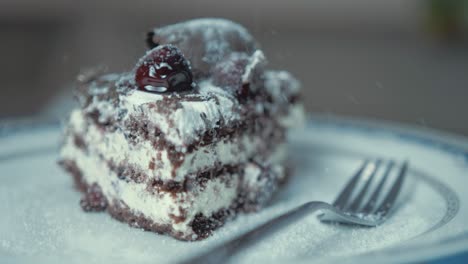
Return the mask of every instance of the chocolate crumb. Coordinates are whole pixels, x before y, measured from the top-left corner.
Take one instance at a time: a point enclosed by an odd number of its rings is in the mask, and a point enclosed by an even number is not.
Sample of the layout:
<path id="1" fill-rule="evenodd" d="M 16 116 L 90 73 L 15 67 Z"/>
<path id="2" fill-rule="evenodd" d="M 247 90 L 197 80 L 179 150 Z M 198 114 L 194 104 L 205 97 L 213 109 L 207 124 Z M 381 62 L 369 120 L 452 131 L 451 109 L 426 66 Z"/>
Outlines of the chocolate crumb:
<path id="1" fill-rule="evenodd" d="M 107 201 L 102 192 L 101 188 L 95 183 L 88 187 L 84 196 L 80 201 L 80 205 L 84 211 L 89 212 L 99 212 L 104 211 L 107 207 Z"/>

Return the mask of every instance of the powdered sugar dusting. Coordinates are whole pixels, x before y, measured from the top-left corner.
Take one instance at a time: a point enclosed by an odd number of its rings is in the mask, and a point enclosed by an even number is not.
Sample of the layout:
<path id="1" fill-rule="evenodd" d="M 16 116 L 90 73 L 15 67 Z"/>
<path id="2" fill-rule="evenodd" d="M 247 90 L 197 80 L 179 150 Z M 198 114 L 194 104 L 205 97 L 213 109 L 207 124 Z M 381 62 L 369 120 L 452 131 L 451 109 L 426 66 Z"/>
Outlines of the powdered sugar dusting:
<path id="1" fill-rule="evenodd" d="M 442 179 L 456 174 L 464 178 L 466 168 L 453 167 L 453 159 L 430 152 L 425 148 L 410 146 L 406 143 L 398 143 L 386 136 L 371 138 L 367 135 L 357 137 L 350 132 L 333 133 L 334 129 L 316 129 L 296 135 L 291 151 L 292 157 L 296 162 L 295 175 L 287 186 L 269 207 L 256 214 L 242 215 L 219 230 L 211 237 L 204 241 L 192 243 L 182 242 L 169 237 L 138 230 L 116 221 L 105 214 L 84 214 L 77 204 L 79 193 L 72 191 L 70 178 L 55 165 L 56 153 L 52 151 L 33 156 L 12 158 L 5 162 L 0 162 L 0 170 L 6 175 L 15 175 L 15 177 L 3 177 L 0 187 L 0 210 L 7 213 L 0 217 L 0 254 L 2 258 L 15 262 L 74 263 L 171 263 L 207 249 L 239 234 L 305 201 L 320 200 L 331 201 L 342 186 L 336 183 L 346 181 L 352 171 L 359 167 L 362 158 L 356 150 L 371 151 L 385 155 L 397 155 L 403 146 L 406 154 L 411 156 L 413 163 L 427 163 L 427 159 L 452 165 L 449 171 L 445 165 Z M 400 205 L 394 216 L 378 228 L 361 228 L 321 224 L 315 216 L 311 215 L 269 237 L 264 241 L 233 259 L 234 263 L 257 263 L 307 260 L 322 261 L 333 258 L 338 261 L 351 258 L 357 254 L 396 245 L 425 231 L 442 218 L 445 211 L 445 204 L 440 194 L 423 181 L 418 181 L 416 188 L 411 190 L 411 199 Z M 20 148 L 36 142 L 59 138 L 59 131 L 23 137 L 11 137 L 5 140 L 13 142 Z M 456 223 L 441 231 L 452 232 L 466 230 L 465 218 Z M 408 179 L 416 179 L 411 169 Z M 2 139 L 0 144 L 9 143 Z"/>
<path id="2" fill-rule="evenodd" d="M 195 19 L 155 29 L 154 42 L 160 44 L 173 44 L 177 46 L 192 63 L 194 70 L 203 74 L 207 74 L 213 65 L 220 61 L 227 55 L 233 52 L 243 52 L 252 53 L 256 48 L 256 44 L 253 38 L 243 26 L 228 20 L 216 18 L 202 18 L 200 19 Z"/>

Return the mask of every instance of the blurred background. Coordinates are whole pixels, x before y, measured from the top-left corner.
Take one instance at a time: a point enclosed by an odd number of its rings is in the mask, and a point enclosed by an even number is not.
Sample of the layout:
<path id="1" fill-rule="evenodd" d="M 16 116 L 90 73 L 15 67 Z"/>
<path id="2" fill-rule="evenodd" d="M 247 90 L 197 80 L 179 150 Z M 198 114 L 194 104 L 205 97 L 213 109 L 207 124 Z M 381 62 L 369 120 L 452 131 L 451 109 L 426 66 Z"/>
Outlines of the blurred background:
<path id="1" fill-rule="evenodd" d="M 144 37 L 150 28 L 198 17 L 222 17 L 234 20 L 246 26 L 259 41 L 269 60 L 271 67 L 289 70 L 302 81 L 305 106 L 310 112 L 383 119 L 430 127 L 468 135 L 468 0 L 317 0 L 311 1 L 257 0 L 218 1 L 214 0 L 195 1 L 127 0 L 82 1 L 62 0 L 0 0 L 0 119 L 36 115 L 62 118 L 72 106 L 71 94 L 76 75 L 83 69 L 97 65 L 106 65 L 112 71 L 129 71 L 145 52 Z"/>

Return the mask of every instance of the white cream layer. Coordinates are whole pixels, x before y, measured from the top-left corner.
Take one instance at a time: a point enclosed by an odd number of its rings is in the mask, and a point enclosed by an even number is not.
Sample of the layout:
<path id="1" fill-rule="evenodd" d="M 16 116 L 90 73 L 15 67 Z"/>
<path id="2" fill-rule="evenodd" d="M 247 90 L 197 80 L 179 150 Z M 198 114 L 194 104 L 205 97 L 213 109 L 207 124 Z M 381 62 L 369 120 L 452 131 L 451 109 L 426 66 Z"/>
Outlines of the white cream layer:
<path id="1" fill-rule="evenodd" d="M 237 195 L 237 189 L 239 177 L 235 174 L 227 176 L 232 178 L 229 184 L 221 182 L 221 177 L 208 181 L 205 187 L 198 186 L 190 192 L 186 192 L 177 193 L 174 197 L 171 193 L 161 192 L 153 195 L 147 191 L 145 183 L 138 183 L 128 182 L 119 179 L 115 173 L 109 169 L 106 162 L 98 157 L 98 155 L 86 154 L 75 146 L 72 137 L 68 137 L 62 149 L 61 153 L 62 159 L 67 159 L 74 160 L 79 168 L 82 172 L 84 179 L 89 184 L 96 183 L 100 186 L 106 198 L 110 201 L 114 199 L 121 200 L 136 214 L 142 213 L 148 218 L 158 224 L 169 224 L 176 230 L 188 235 L 195 235 L 189 224 L 198 213 L 209 215 L 224 208 L 228 208 L 233 202 Z M 177 223 L 170 215 L 177 217 L 181 216 L 179 207 L 186 211 L 186 219 L 182 222 Z"/>
<path id="2" fill-rule="evenodd" d="M 167 150 L 156 150 L 149 141 L 143 140 L 134 144 L 130 144 L 120 130 L 113 132 L 104 132 L 92 123 L 87 124 L 86 118 L 80 110 L 76 110 L 72 112 L 70 120 L 70 127 L 71 131 L 82 136 L 87 145 L 88 149 L 96 153 L 102 154 L 105 159 L 116 164 L 122 163 L 126 164 L 130 164 L 139 168 L 150 177 L 157 178 L 163 180 L 171 180 L 182 181 L 187 174 L 194 173 L 204 169 L 208 169 L 218 164 L 237 164 L 245 162 L 257 153 L 259 146 L 264 144 L 263 139 L 259 137 L 245 136 L 235 137 L 229 140 L 216 142 L 206 146 L 201 147 L 194 151 L 185 155 L 182 164 L 175 171 L 175 178 L 172 174 L 174 167 L 169 159 Z M 276 148 L 276 153 L 285 152 L 285 145 L 278 142 Z M 275 158 L 274 162 L 282 163 L 286 156 L 281 154 L 282 158 Z M 150 168 L 150 163 L 154 163 L 154 168 Z M 158 156 L 162 159 L 160 161 L 156 160 Z"/>

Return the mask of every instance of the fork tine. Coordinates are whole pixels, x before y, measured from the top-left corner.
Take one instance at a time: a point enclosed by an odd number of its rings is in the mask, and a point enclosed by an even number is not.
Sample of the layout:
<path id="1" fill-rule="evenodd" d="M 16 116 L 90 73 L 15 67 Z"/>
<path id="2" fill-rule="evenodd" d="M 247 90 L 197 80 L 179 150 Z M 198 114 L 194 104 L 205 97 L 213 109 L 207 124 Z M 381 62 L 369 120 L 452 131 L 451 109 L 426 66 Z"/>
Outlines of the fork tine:
<path id="1" fill-rule="evenodd" d="M 363 172 L 369 163 L 369 160 L 365 160 L 363 164 L 358 170 L 352 178 L 346 185 L 336 200 L 334 201 L 333 206 L 338 207 L 336 208 L 342 209 L 346 204 L 349 199 L 350 195 L 351 196 L 356 184 L 360 178 Z"/>
<path id="2" fill-rule="evenodd" d="M 408 161 L 405 161 L 402 166 L 401 168 L 398 176 L 386 197 L 375 213 L 380 215 L 383 216 L 387 214 L 390 210 L 394 203 L 399 193 L 404 180 L 406 175 L 406 173 L 408 166 Z"/>
<path id="3" fill-rule="evenodd" d="M 374 210 L 377 203 L 378 198 L 381 193 L 383 187 L 395 163 L 392 159 L 387 166 L 382 178 L 379 183 L 377 187 L 370 198 L 369 199 L 367 203 L 364 207 L 362 211 L 364 213 L 372 213 Z"/>
<path id="4" fill-rule="evenodd" d="M 378 159 L 373 167 L 370 175 L 366 181 L 365 185 L 362 188 L 357 196 L 352 202 L 350 206 L 348 208 L 344 208 L 344 210 L 352 212 L 354 212 L 359 209 L 360 205 L 361 205 L 364 198 L 374 177 L 377 173 L 379 167 L 380 167 L 382 160 Z"/>

